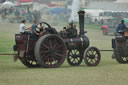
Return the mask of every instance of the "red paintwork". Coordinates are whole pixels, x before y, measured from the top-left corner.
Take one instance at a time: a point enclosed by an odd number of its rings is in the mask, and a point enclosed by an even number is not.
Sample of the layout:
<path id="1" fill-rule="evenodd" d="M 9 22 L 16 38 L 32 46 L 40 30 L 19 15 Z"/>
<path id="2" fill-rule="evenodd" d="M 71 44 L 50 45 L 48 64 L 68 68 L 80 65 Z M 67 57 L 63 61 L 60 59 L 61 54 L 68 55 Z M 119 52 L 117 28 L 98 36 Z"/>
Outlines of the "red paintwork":
<path id="1" fill-rule="evenodd" d="M 55 4 L 46 4 L 50 7 L 55 7 L 57 5 Z"/>
<path id="2" fill-rule="evenodd" d="M 104 29 L 104 33 L 107 33 L 109 29 L 109 26 L 107 25 L 102 25 L 101 28 L 103 31 Z"/>
<path id="3" fill-rule="evenodd" d="M 18 51 L 22 50 L 26 50 L 27 48 L 27 44 L 28 36 L 30 35 L 24 34 L 16 34 L 15 38 L 16 44 L 18 48 Z M 34 50 L 35 44 L 37 41 L 38 40 L 34 40 L 30 39 L 29 41 L 28 54 L 34 53 Z M 40 33 L 39 38 L 43 36 L 48 32 L 44 30 L 44 31 Z"/>
<path id="4" fill-rule="evenodd" d="M 40 33 L 39 38 L 45 35 L 47 32 L 45 29 L 44 31 Z"/>
<path id="5" fill-rule="evenodd" d="M 32 2 L 32 0 L 19 0 L 20 3 L 25 2 Z"/>
<path id="6" fill-rule="evenodd" d="M 16 37 L 16 44 L 18 48 L 18 51 L 22 50 L 26 50 L 27 49 L 27 45 L 28 35 L 24 34 L 17 34 Z M 36 40 L 29 40 L 28 54 L 32 54 L 34 52 L 34 48 L 35 46 Z M 18 35 L 18 36 L 17 37 L 17 35 Z"/>

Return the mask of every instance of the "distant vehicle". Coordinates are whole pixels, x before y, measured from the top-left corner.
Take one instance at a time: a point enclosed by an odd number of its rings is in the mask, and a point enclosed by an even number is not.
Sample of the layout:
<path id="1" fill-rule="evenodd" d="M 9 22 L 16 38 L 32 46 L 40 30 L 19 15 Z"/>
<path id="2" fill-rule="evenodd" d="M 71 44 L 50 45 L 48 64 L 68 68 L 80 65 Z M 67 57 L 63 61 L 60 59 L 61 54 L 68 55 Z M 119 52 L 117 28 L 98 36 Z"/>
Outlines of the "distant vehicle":
<path id="1" fill-rule="evenodd" d="M 102 24 L 101 29 L 104 35 L 106 35 L 110 33 L 115 33 L 116 32 L 116 28 L 118 24 L 118 22 L 114 19 L 107 19 L 103 20 L 103 26 Z"/>
<path id="2" fill-rule="evenodd" d="M 101 14 L 105 11 L 104 10 L 98 9 L 81 9 L 84 10 L 86 13 L 86 18 L 88 14 L 88 16 L 91 20 L 92 23 L 95 23 L 97 21 L 98 22 L 102 19 L 100 15 Z"/>
<path id="3" fill-rule="evenodd" d="M 127 64 L 128 62 L 128 42 L 127 44 L 128 38 L 128 31 L 127 31 L 123 33 L 125 34 L 124 35 L 118 34 L 120 33 L 115 33 L 115 38 L 112 39 L 112 43 L 113 53 L 112 57 L 117 60 L 117 62 L 121 63 L 122 64 Z"/>
<path id="4" fill-rule="evenodd" d="M 128 21 L 128 17 L 127 19 L 128 12 L 126 11 L 106 11 L 103 13 L 99 15 L 103 17 L 103 19 L 101 21 L 102 24 L 101 28 L 104 35 L 106 35 L 110 33 L 115 33 L 116 31 L 117 26 L 121 20 L 124 20 L 127 27 Z"/>
<path id="5" fill-rule="evenodd" d="M 103 21 L 103 25 L 101 27 L 102 33 L 105 35 L 112 34 L 116 32 L 117 25 L 118 25 L 121 20 L 117 20 L 117 19 L 112 18 L 110 19 L 104 19 Z M 126 18 L 123 19 L 125 22 L 126 27 L 128 27 L 128 18 Z"/>
<path id="6" fill-rule="evenodd" d="M 50 14 L 59 14 L 64 13 L 62 14 L 67 14 L 67 9 L 66 8 L 62 8 L 56 7 L 58 8 L 54 8 L 50 9 Z"/>

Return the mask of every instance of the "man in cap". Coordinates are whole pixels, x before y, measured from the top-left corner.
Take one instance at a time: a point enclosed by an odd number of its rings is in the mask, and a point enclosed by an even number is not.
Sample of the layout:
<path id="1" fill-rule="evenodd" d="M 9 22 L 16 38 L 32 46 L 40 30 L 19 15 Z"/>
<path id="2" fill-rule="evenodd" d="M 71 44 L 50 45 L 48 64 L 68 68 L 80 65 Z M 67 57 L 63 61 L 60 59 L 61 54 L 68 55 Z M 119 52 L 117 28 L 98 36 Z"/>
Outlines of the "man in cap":
<path id="1" fill-rule="evenodd" d="M 118 26 L 117 29 L 117 33 L 124 34 L 124 33 L 127 28 L 125 24 L 124 25 L 124 20 L 121 20 L 121 22 Z"/>

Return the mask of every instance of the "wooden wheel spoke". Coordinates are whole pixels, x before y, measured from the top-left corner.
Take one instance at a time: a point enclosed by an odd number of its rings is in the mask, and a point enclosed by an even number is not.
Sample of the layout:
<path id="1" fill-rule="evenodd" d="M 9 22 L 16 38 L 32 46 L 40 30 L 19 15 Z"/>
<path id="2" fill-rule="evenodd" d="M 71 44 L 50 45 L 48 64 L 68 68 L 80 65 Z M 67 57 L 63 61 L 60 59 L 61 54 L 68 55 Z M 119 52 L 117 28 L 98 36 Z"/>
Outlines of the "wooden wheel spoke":
<path id="1" fill-rule="evenodd" d="M 94 55 L 96 56 L 97 55 L 99 55 L 99 54 L 96 50 Z"/>
<path id="2" fill-rule="evenodd" d="M 51 58 L 53 59 L 51 60 L 56 61 L 54 57 Z"/>
<path id="3" fill-rule="evenodd" d="M 33 61 L 30 61 L 30 64 L 33 64 Z"/>
<path id="4" fill-rule="evenodd" d="M 75 59 L 71 58 L 71 62 L 75 61 L 73 60 Z"/>
<path id="5" fill-rule="evenodd" d="M 46 48 L 48 49 L 49 47 L 47 45 L 43 43 L 42 45 Z"/>
<path id="6" fill-rule="evenodd" d="M 47 61 L 49 63 L 50 60 L 48 56 L 46 63 Z"/>
<path id="7" fill-rule="evenodd" d="M 76 63 L 75 59 L 73 59 L 73 63 Z"/>
<path id="8" fill-rule="evenodd" d="M 73 55 L 73 52 L 70 52 L 70 55 Z"/>
<path id="9" fill-rule="evenodd" d="M 71 57 L 70 57 L 71 60 L 75 59 Z"/>
<path id="10" fill-rule="evenodd" d="M 86 57 L 91 58 L 92 55 L 88 55 L 90 56 L 88 56 Z"/>
<path id="11" fill-rule="evenodd" d="M 94 55 L 94 56 L 98 56 L 98 55 L 97 51 Z"/>
<path id="12" fill-rule="evenodd" d="M 90 59 L 86 60 L 89 62 L 92 60 Z"/>
<path id="13" fill-rule="evenodd" d="M 47 53 L 49 52 L 47 51 L 41 51 L 42 54 Z"/>
<path id="14" fill-rule="evenodd" d="M 62 57 L 64 56 L 58 53 L 56 53 L 54 54 L 60 57 Z"/>
<path id="15" fill-rule="evenodd" d="M 89 52 L 86 54 L 89 56 L 93 55 Z"/>
<path id="16" fill-rule="evenodd" d="M 74 50 L 74 54 L 76 54 L 77 50 Z"/>
<path id="17" fill-rule="evenodd" d="M 63 47 L 63 45 L 59 45 L 61 46 L 58 46 L 54 49 L 58 49 Z"/>
<path id="18" fill-rule="evenodd" d="M 94 58 L 93 61 L 94 65 L 96 62 Z"/>
<path id="19" fill-rule="evenodd" d="M 88 62 L 91 62 L 91 59 L 88 59 Z"/>
<path id="20" fill-rule="evenodd" d="M 88 60 L 89 60 L 89 57 L 85 58 Z"/>
<path id="21" fill-rule="evenodd" d="M 53 49 L 55 49 L 57 45 L 56 42 L 53 47 Z"/>
<path id="22" fill-rule="evenodd" d="M 50 55 L 50 58 L 49 58 L 52 64 L 53 61 L 56 61 L 55 57 L 52 55 Z"/>
<path id="23" fill-rule="evenodd" d="M 91 58 L 89 62 L 92 64 L 92 60 Z"/>
<path id="24" fill-rule="evenodd" d="M 54 38 L 53 44 L 54 42 L 53 47 L 53 49 L 56 48 L 57 44 L 57 42 Z"/>
<path id="25" fill-rule="evenodd" d="M 98 62 L 96 61 L 98 60 L 94 59 L 95 62 Z"/>
<path id="26" fill-rule="evenodd" d="M 125 57 L 123 57 L 121 58 L 125 61 L 127 61 Z"/>
<path id="27" fill-rule="evenodd" d="M 80 51 L 77 49 L 71 49 L 73 50 L 69 50 L 67 60 L 70 65 L 75 66 L 79 66 L 81 63 L 83 58 L 80 54 Z"/>
<path id="28" fill-rule="evenodd" d="M 36 59 L 39 64 L 43 67 L 49 68 L 53 68 L 58 67 L 63 64 L 64 61 L 67 53 L 67 49 L 65 45 L 65 42 L 61 39 L 62 38 L 57 35 L 59 34 L 52 33 L 54 34 L 50 33 L 47 33 L 49 34 L 44 34 L 44 35 L 40 37 L 35 45 L 35 51 L 34 49 L 35 57 Z M 44 23 L 46 22 L 41 22 Z"/>
<path id="29" fill-rule="evenodd" d="M 26 66 L 32 68 L 39 67 L 40 66 L 34 58 L 33 59 L 34 55 L 33 54 L 27 55 L 25 53 L 24 58 L 20 58 L 20 61 Z"/>
<path id="30" fill-rule="evenodd" d="M 44 54 L 39 57 L 42 59 L 46 56 Z"/>
<path id="31" fill-rule="evenodd" d="M 94 49 L 92 49 L 91 51 L 92 55 L 94 53 Z"/>
<path id="32" fill-rule="evenodd" d="M 88 52 L 87 55 L 88 57 L 91 56 Z"/>
<path id="33" fill-rule="evenodd" d="M 47 60 L 49 56 L 49 54 L 41 59 L 45 60 L 43 61 L 47 61 Z"/>
<path id="34" fill-rule="evenodd" d="M 79 58 L 75 59 L 76 62 L 80 61 L 77 59 Z"/>
<path id="35" fill-rule="evenodd" d="M 93 60 L 97 61 L 99 59 L 96 58 Z"/>
<path id="36" fill-rule="evenodd" d="M 85 63 L 89 66 L 97 66 L 99 64 L 100 60 L 101 57 L 100 52 L 96 47 L 90 47 L 88 48 L 87 48 L 84 54 L 85 60 L 84 58 Z"/>
<path id="37" fill-rule="evenodd" d="M 94 64 L 95 63 L 92 58 L 91 63 Z"/>
<path id="38" fill-rule="evenodd" d="M 51 40 L 49 40 L 49 44 L 52 49 L 52 44 Z"/>
<path id="39" fill-rule="evenodd" d="M 62 58 L 56 55 L 53 55 L 54 59 L 56 60 L 60 60 Z"/>

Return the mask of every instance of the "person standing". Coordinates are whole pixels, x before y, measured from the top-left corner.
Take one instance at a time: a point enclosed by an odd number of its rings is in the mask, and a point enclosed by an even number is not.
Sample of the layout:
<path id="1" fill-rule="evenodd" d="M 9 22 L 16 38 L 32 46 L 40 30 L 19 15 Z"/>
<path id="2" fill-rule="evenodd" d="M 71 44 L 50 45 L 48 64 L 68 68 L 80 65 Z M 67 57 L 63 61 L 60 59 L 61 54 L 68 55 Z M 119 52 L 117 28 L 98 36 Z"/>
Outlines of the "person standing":
<path id="1" fill-rule="evenodd" d="M 37 24 L 36 20 L 34 20 L 31 28 L 32 35 L 33 39 L 37 39 L 37 36 L 40 34 L 36 31 L 37 25 Z"/>
<path id="2" fill-rule="evenodd" d="M 40 34 L 36 31 L 37 25 L 37 24 L 36 20 L 34 20 L 31 28 L 32 34 L 38 35 Z"/>

